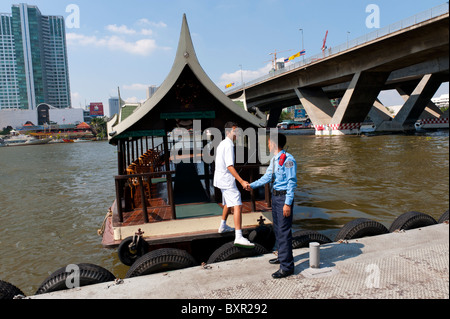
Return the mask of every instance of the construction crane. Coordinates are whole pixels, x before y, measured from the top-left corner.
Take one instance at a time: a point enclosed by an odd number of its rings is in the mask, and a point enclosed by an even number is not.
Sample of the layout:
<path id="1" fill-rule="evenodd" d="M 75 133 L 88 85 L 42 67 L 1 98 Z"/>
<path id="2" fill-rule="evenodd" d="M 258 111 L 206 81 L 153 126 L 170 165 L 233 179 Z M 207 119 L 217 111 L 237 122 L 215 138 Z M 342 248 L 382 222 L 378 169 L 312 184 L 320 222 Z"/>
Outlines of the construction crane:
<path id="1" fill-rule="evenodd" d="M 323 41 L 322 51 L 325 51 L 327 47 L 326 46 L 327 38 L 328 34 L 328 30 L 327 29 L 324 40 Z"/>
<path id="2" fill-rule="evenodd" d="M 275 50 L 275 52 L 269 53 L 269 55 L 273 55 L 272 60 L 265 61 L 265 62 L 269 62 L 271 61 L 272 63 L 273 69 L 275 70 L 279 69 L 277 67 L 276 61 L 277 63 L 277 54 L 283 53 L 286 52 L 292 51 L 292 49 L 288 50 L 280 51 Z"/>

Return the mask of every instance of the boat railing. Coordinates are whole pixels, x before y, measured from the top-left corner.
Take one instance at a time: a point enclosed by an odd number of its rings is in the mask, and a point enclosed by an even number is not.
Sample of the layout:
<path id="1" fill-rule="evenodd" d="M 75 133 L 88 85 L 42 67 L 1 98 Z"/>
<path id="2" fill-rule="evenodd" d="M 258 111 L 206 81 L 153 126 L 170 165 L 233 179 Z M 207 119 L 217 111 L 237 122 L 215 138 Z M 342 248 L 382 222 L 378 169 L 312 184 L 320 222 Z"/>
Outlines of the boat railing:
<path id="1" fill-rule="evenodd" d="M 171 211 L 170 219 L 176 219 L 176 208 L 173 190 L 174 188 L 173 183 L 176 179 L 175 174 L 176 170 L 163 170 L 164 165 L 161 161 L 161 153 L 153 150 L 156 161 L 152 160 L 144 160 L 141 155 L 141 161 L 135 161 L 125 170 L 124 175 L 115 176 L 116 200 L 117 207 L 118 221 L 124 223 L 124 211 L 132 211 L 136 209 L 142 209 L 142 215 L 145 223 L 149 223 L 147 208 L 154 206 L 169 206 Z M 261 174 L 263 173 L 261 169 L 268 166 L 267 164 L 249 164 L 239 165 L 234 166 L 237 171 L 241 172 L 250 183 L 258 179 Z M 208 195 L 213 175 L 210 169 L 209 165 L 205 165 L 203 174 L 198 175 L 200 180 L 204 180 Z M 166 183 L 167 198 L 159 198 L 157 184 Z M 267 207 L 271 207 L 271 197 L 269 185 L 266 185 L 264 196 Z M 251 207 L 252 211 L 256 211 L 256 193 L 253 189 L 250 193 Z M 215 189 L 215 200 L 217 201 L 220 194 Z"/>
<path id="2" fill-rule="evenodd" d="M 130 183 L 140 187 L 135 187 L 135 191 L 139 191 L 144 219 L 145 223 L 149 223 L 147 212 L 147 208 L 150 204 L 151 190 L 150 189 L 153 178 L 160 178 L 165 175 L 166 179 L 168 199 L 168 204 L 171 208 L 171 219 L 176 219 L 176 213 L 175 204 L 173 196 L 172 176 L 176 171 L 159 171 L 157 172 L 141 173 L 137 174 L 121 175 L 115 176 L 116 197 L 117 211 L 119 220 L 122 224 L 124 220 L 123 216 L 124 204 L 127 205 L 126 192 L 126 186 L 130 187 Z M 146 189 L 148 190 L 148 194 L 146 194 Z"/>
<path id="3" fill-rule="evenodd" d="M 160 159 L 165 159 L 165 153 L 170 151 L 173 146 L 175 142 L 167 141 L 167 151 L 164 145 L 164 141 L 160 142 L 153 137 L 142 137 L 137 139 L 124 141 L 120 149 L 123 153 L 123 157 L 119 160 L 122 162 L 121 166 L 123 170 L 124 170 L 132 164 L 137 162 L 144 157 L 148 156 L 148 152 L 153 152 L 159 155 Z M 125 171 L 121 172 L 125 174 Z"/>

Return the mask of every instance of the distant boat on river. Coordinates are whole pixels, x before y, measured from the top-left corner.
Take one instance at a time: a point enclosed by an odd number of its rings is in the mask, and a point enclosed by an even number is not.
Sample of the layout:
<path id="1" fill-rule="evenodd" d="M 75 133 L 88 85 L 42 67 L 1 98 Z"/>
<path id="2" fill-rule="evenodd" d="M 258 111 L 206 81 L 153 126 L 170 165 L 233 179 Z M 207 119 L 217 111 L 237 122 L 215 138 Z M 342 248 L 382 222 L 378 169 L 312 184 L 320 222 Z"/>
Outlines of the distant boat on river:
<path id="1" fill-rule="evenodd" d="M 94 140 L 90 139 L 83 139 L 80 138 L 76 139 L 63 139 L 63 142 L 66 143 L 75 143 L 86 142 L 90 142 Z"/>
<path id="2" fill-rule="evenodd" d="M 34 145 L 38 145 L 45 144 L 49 143 L 51 139 L 50 138 L 40 139 L 27 135 L 19 134 L 15 131 L 11 131 L 11 136 L 5 138 L 0 141 L 0 146 L 19 146 Z"/>

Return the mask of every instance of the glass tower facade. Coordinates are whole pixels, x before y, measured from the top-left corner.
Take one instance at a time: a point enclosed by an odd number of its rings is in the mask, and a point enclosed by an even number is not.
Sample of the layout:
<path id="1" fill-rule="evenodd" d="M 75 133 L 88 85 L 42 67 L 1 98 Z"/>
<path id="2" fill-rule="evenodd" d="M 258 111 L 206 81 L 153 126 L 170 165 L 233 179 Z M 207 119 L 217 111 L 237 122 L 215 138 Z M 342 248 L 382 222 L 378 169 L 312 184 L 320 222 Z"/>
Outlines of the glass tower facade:
<path id="1" fill-rule="evenodd" d="M 47 89 L 46 103 L 47 103 L 58 108 L 63 108 L 71 105 L 70 88 L 69 81 L 67 56 L 65 28 L 65 24 L 62 17 L 49 16 L 43 18 L 44 37 L 45 57 L 46 64 L 45 69 Z"/>
<path id="2" fill-rule="evenodd" d="M 12 15 L 3 14 L 2 17 L 9 18 L 11 27 L 9 35 L 13 40 L 14 54 L 12 63 L 15 69 L 15 82 L 9 81 L 15 83 L 16 101 L 8 105 L 0 103 L 0 108 L 36 109 L 39 104 L 46 103 L 58 108 L 66 108 L 71 106 L 69 77 L 66 46 L 66 42 L 64 18 L 59 16 L 43 16 L 37 7 L 24 4 L 12 5 Z M 0 61 L 0 75 L 7 69 Z M 11 94 L 0 91 L 0 101 L 5 100 L 4 95 Z M 0 44 L 0 57 L 3 56 L 2 48 L 7 46 Z M 7 101 L 15 100 L 8 96 Z M 6 37 L 1 43 L 6 43 Z"/>
<path id="3" fill-rule="evenodd" d="M 19 98 L 19 93 L 17 77 L 17 69 L 15 52 L 14 39 L 12 32 L 12 17 L 8 14 L 0 14 L 0 108 L 15 108 L 20 105 Z"/>

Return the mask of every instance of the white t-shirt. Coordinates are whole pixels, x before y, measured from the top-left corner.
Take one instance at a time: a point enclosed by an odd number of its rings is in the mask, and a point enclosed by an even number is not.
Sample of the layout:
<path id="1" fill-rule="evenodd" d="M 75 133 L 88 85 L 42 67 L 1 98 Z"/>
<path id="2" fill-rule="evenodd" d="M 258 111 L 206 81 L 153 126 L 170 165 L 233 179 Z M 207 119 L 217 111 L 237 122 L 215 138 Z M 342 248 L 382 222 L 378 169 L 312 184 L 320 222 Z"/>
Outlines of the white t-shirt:
<path id="1" fill-rule="evenodd" d="M 234 146 L 233 142 L 230 138 L 226 137 L 218 146 L 216 152 L 215 165 L 214 180 L 213 185 L 221 189 L 228 189 L 236 187 L 235 179 L 231 173 L 229 172 L 228 167 L 234 165 Z"/>

